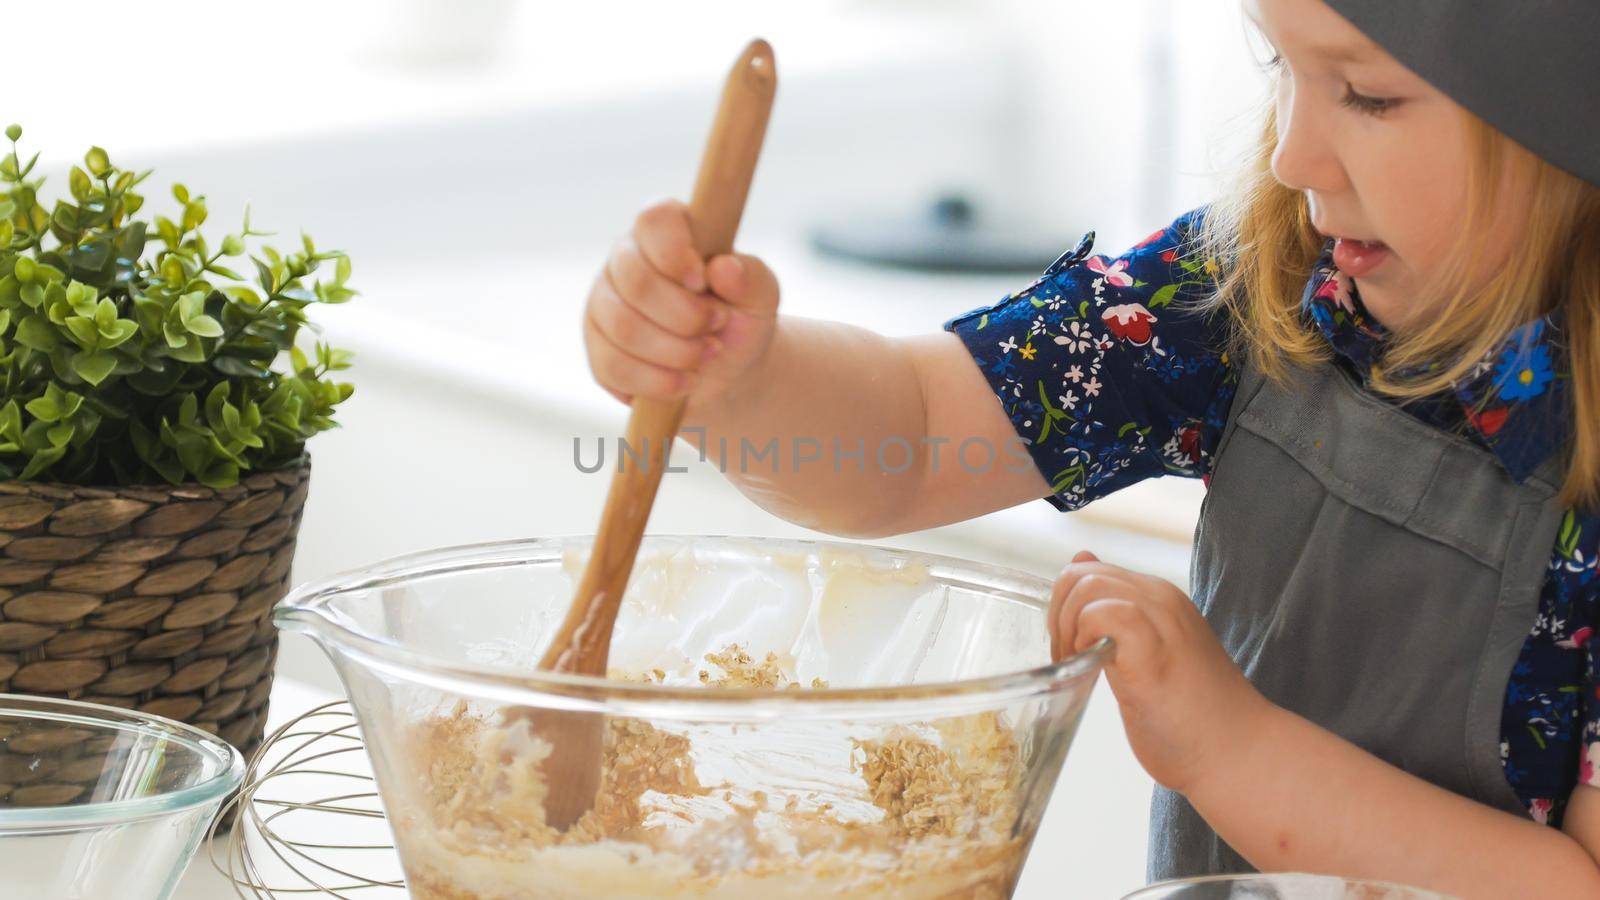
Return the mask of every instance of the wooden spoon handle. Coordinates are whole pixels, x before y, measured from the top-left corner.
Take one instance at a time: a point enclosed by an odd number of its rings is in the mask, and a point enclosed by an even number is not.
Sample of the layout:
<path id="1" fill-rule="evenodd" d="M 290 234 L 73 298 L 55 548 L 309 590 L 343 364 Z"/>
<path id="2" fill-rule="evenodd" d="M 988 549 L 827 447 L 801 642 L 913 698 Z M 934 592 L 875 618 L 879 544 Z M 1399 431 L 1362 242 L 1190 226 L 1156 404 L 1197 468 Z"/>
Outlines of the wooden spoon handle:
<path id="1" fill-rule="evenodd" d="M 543 669 L 597 675 L 605 673 L 612 628 L 684 409 L 684 398 L 662 399 L 639 397 L 632 402 L 625 442 L 640 458 L 624 457 L 619 447 L 618 470 L 613 476 L 591 554 L 568 614 L 540 664 Z M 760 38 L 749 43 L 728 74 L 688 209 L 694 245 L 704 259 L 731 251 L 752 180 L 775 94 L 776 72 L 772 48 Z"/>

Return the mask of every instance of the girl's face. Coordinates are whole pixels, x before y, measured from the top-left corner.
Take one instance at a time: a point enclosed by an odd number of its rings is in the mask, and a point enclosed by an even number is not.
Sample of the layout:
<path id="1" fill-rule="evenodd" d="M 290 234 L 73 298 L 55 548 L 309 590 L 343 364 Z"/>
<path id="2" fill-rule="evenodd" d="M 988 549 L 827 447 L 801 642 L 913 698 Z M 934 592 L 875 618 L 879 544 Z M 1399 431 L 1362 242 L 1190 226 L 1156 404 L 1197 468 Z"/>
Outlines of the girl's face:
<path id="1" fill-rule="evenodd" d="M 1321 0 L 1244 0 L 1246 11 L 1275 51 L 1278 141 L 1271 165 L 1276 179 L 1306 196 L 1314 228 L 1336 240 L 1334 262 L 1357 282 L 1364 304 L 1379 321 L 1394 330 L 1420 321 L 1422 293 L 1442 275 L 1446 258 L 1466 218 L 1470 152 L 1467 119 L 1457 104 L 1394 59 Z M 1526 225 L 1529 193 L 1525 176 L 1508 164 L 1502 169 L 1485 250 L 1472 277 L 1481 283 L 1506 259 Z"/>

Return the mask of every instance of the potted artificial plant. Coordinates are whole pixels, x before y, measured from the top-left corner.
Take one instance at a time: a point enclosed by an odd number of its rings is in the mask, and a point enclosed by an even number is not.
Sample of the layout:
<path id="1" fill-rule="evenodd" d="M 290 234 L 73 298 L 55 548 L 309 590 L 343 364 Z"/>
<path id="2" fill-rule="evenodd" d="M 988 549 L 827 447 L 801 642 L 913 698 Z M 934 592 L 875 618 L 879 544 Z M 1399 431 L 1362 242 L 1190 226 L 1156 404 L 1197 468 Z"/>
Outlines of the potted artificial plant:
<path id="1" fill-rule="evenodd" d="M 36 693 L 137 708 L 203 726 L 250 754 L 261 738 L 277 643 L 268 612 L 287 587 L 298 525 L 309 482 L 305 440 L 335 424 L 331 414 L 353 389 L 330 376 L 348 367 L 349 354 L 317 342 L 310 356 L 296 345 L 310 306 L 349 300 L 349 261 L 342 253 L 317 250 L 309 237 L 291 254 L 254 244 L 247 210 L 242 229 L 212 244 L 199 231 L 207 217 L 205 198 L 174 184 L 172 215 L 141 215 L 145 198 L 135 191 L 150 174 L 121 170 L 97 147 L 69 172 L 67 196 L 47 206 L 32 161 L 21 162 L 16 125 L 7 129 L 11 152 L 0 161 L 0 518 L 0 692 Z M 59 772 L 10 772 L 0 758 L 0 801 L 18 783 L 70 779 L 70 763 Z"/>

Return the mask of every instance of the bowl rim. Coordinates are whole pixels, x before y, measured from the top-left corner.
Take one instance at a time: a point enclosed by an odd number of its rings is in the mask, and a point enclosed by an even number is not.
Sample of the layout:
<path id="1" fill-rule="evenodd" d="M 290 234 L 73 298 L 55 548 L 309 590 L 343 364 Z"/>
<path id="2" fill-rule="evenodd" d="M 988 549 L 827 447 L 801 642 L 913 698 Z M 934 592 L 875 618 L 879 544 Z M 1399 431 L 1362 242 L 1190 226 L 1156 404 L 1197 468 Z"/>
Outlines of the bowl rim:
<path id="1" fill-rule="evenodd" d="M 272 618 L 281 629 L 307 632 L 331 654 L 354 658 L 366 666 L 438 688 L 515 703 L 519 694 L 536 693 L 543 704 L 573 711 L 660 717 L 753 720 L 905 714 L 906 700 L 955 701 L 954 705 L 982 709 L 1064 689 L 1068 683 L 1097 676 L 1114 651 L 1109 637 L 1074 655 L 1042 666 L 970 679 L 910 685 L 804 689 L 724 688 L 718 690 L 610 680 L 595 676 L 509 669 L 501 665 L 441 661 L 357 629 L 327 610 L 332 598 L 351 592 L 455 572 L 538 562 L 593 541 L 593 535 L 566 535 L 463 544 L 404 554 L 301 585 L 276 604 Z M 724 544 L 753 543 L 772 551 L 869 555 L 882 559 L 927 564 L 931 575 L 1048 609 L 1052 581 L 1019 570 L 947 556 L 865 543 L 751 535 L 650 533 L 642 539 L 641 552 L 654 542 L 687 541 Z"/>
<path id="2" fill-rule="evenodd" d="M 55 722 L 99 731 L 142 733 L 175 741 L 187 749 L 220 763 L 217 772 L 207 779 L 179 790 L 126 799 L 39 807 L 0 807 L 0 833 L 54 829 L 80 830 L 93 827 L 122 824 L 154 817 L 165 816 L 220 802 L 243 782 L 246 767 L 242 754 L 230 744 L 199 728 L 169 718 L 129 709 L 79 701 L 24 694 L 0 693 L 0 719 L 18 714 L 29 719 Z"/>
<path id="3" fill-rule="evenodd" d="M 1347 886 L 1384 888 L 1409 892 L 1419 898 L 1437 898 L 1441 900 L 1452 900 L 1451 896 L 1415 886 L 1376 879 L 1351 878 L 1320 873 L 1281 871 L 1205 875 L 1170 879 L 1152 883 L 1124 896 L 1120 900 L 1148 900 L 1162 890 L 1187 886 L 1218 883 L 1241 883 L 1260 882 L 1270 886 L 1286 886 L 1301 880 L 1313 880 L 1340 883 Z"/>

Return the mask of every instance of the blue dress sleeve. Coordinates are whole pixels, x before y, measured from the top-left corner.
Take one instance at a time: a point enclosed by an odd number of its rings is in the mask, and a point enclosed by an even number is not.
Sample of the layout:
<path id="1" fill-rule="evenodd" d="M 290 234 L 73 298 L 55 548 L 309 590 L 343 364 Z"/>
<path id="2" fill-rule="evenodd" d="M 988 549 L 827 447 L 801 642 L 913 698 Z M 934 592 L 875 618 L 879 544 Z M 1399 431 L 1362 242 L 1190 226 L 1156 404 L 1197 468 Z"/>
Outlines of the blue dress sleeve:
<path id="1" fill-rule="evenodd" d="M 1194 308 L 1212 286 L 1216 263 L 1200 257 L 1194 240 L 1204 209 L 1189 212 L 1115 259 L 1092 254 L 1092 233 L 1031 284 L 997 303 L 953 318 L 944 325 L 964 342 L 1052 489 L 1051 504 L 1069 511 L 1143 479 L 1166 474 L 1206 478 L 1237 385 L 1228 361 L 1225 315 Z"/>

